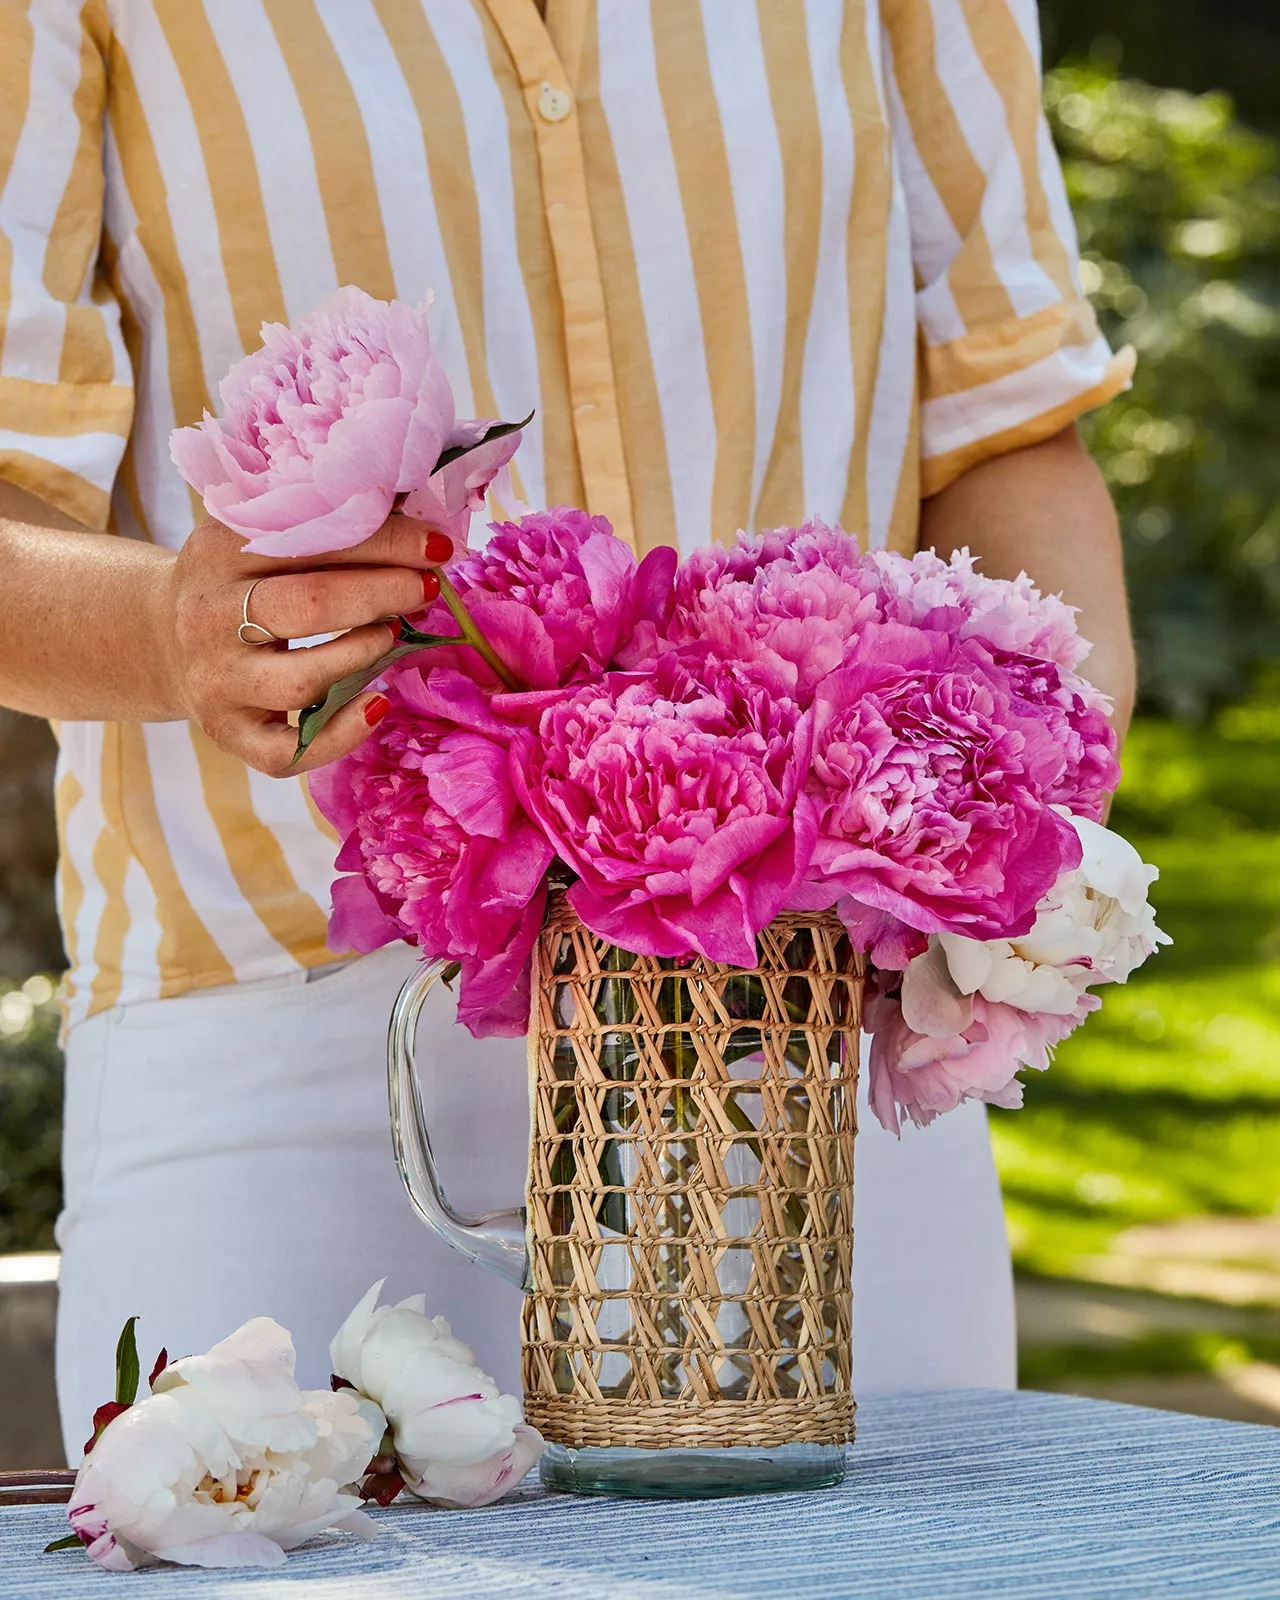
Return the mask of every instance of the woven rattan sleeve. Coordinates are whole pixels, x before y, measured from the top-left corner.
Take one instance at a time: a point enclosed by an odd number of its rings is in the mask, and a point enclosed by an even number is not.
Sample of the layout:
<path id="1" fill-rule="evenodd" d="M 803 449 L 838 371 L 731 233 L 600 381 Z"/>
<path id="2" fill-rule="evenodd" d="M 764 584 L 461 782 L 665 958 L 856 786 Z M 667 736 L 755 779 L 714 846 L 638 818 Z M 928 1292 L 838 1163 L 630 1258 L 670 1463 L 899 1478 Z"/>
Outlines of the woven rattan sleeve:
<path id="1" fill-rule="evenodd" d="M 684 1447 L 844 1442 L 852 1436 L 851 1347 L 852 1194 L 858 1030 L 863 970 L 835 913 L 784 913 L 758 937 L 760 966 L 750 973 L 696 959 L 686 964 L 629 955 L 588 932 L 558 898 L 536 948 L 531 1049 L 533 1128 L 528 1208 L 535 1287 L 525 1306 L 523 1353 L 526 1419 L 563 1446 Z"/>

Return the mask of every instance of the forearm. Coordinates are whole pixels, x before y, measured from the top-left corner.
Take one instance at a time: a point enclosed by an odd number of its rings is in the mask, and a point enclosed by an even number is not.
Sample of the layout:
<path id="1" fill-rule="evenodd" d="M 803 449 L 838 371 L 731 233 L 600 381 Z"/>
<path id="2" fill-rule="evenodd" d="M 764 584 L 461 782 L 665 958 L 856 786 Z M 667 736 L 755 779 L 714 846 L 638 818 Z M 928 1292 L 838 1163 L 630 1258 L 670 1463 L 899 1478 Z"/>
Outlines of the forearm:
<path id="1" fill-rule="evenodd" d="M 1135 669 L 1125 590 L 1120 536 L 1115 512 L 1104 482 L 1073 426 L 1044 443 L 984 461 L 923 504 L 920 543 L 944 556 L 965 545 L 980 561 L 980 570 L 990 576 L 1012 578 L 1025 571 L 1043 592 L 1060 592 L 1066 602 L 1078 608 L 1080 631 L 1094 646 L 1080 671 L 1114 702 L 1113 723 L 1122 739 L 1133 708 Z"/>
<path id="2" fill-rule="evenodd" d="M 75 525 L 8 489 L 0 499 L 0 570 L 3 574 L 3 622 L 0 626 L 0 703 L 17 710 L 60 720 L 171 720 L 185 716 L 165 656 L 156 646 L 164 634 L 174 553 L 131 540 L 72 529 Z M 8 519 L 18 514 L 62 527 Z"/>

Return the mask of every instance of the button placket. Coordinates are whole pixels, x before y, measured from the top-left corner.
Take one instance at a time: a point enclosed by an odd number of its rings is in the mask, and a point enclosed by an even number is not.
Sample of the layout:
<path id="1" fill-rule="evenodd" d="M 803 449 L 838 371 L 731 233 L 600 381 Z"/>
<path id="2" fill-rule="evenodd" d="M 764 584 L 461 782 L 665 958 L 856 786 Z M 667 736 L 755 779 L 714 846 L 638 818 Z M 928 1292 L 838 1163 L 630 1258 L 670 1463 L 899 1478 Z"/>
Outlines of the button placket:
<path id="1" fill-rule="evenodd" d="M 538 155 L 544 213 L 555 260 L 562 310 L 572 421 L 588 511 L 608 517 L 618 535 L 635 548 L 634 523 L 599 257 L 587 194 L 586 172 L 575 100 L 548 33 L 530 0 L 485 0 L 513 63 L 528 107 Z"/>

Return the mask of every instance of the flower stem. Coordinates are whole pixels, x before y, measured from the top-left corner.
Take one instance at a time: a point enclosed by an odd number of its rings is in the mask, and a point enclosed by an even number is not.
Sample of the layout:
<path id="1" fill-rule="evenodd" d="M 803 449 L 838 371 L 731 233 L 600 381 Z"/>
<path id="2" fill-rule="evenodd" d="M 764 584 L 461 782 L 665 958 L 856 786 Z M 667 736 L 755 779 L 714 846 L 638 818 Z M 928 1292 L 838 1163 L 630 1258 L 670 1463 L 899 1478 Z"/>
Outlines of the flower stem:
<path id="1" fill-rule="evenodd" d="M 521 687 L 520 683 L 501 660 L 470 615 L 444 572 L 437 570 L 440 586 L 440 596 L 459 625 L 463 640 L 474 648 L 493 670 L 507 689 L 516 693 Z"/>

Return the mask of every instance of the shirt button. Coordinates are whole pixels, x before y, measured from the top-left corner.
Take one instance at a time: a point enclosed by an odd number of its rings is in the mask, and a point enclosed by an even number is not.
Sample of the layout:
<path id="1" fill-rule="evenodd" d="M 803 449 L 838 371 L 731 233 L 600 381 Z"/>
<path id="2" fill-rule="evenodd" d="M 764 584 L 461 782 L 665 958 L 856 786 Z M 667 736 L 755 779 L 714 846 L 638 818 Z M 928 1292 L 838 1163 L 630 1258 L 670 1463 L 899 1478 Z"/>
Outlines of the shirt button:
<path id="1" fill-rule="evenodd" d="M 555 123 L 564 120 L 572 111 L 572 98 L 566 91 L 557 88 L 548 81 L 544 81 L 541 85 L 538 103 L 538 110 L 541 117 L 548 122 Z"/>

